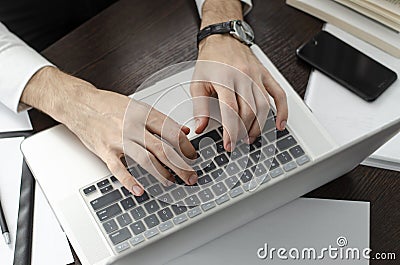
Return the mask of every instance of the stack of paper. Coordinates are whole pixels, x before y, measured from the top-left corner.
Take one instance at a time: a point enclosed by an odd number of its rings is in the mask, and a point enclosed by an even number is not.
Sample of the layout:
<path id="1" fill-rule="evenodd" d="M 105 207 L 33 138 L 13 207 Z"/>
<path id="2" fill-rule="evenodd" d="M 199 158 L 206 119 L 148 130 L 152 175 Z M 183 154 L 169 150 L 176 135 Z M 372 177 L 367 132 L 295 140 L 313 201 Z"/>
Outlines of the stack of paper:
<path id="1" fill-rule="evenodd" d="M 400 109 L 399 105 L 400 95 L 400 80 L 395 81 L 378 99 L 373 102 L 366 102 L 357 96 L 323 74 L 316 70 L 311 74 L 305 98 L 305 101 L 319 121 L 339 144 L 346 144 L 358 137 L 371 131 L 400 116 Z M 331 33 L 394 71 L 400 76 L 400 60 L 353 36 L 332 25 L 327 24 L 324 29 Z M 362 164 L 400 171 L 400 135 L 397 135 L 362 163 Z"/>
<path id="2" fill-rule="evenodd" d="M 0 239 L 0 265 L 13 265 L 15 238 L 16 238 L 18 213 L 20 190 L 23 158 L 19 148 L 23 138 L 18 138 L 6 138 L 0 139 L 0 159 L 1 163 L 0 172 L 0 198 L 7 223 L 9 227 L 11 239 L 11 245 L 6 245 L 2 237 Z M 64 233 L 61 229 L 48 203 L 39 186 L 36 186 L 35 196 L 33 232 L 32 257 L 32 265 L 41 265 L 68 264 L 74 262 L 67 239 Z M 19 114 L 15 114 L 0 103 L 0 132 L 9 132 L 24 131 L 32 129 L 27 112 L 23 112 Z"/>

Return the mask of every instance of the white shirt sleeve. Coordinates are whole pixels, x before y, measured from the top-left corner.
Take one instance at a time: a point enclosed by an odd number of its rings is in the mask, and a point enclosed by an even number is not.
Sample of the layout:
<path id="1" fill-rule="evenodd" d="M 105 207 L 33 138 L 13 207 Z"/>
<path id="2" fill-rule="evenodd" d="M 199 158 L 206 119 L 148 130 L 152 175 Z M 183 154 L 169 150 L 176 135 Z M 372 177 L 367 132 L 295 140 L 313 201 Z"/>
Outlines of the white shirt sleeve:
<path id="1" fill-rule="evenodd" d="M 25 105 L 19 103 L 23 91 L 30 78 L 41 68 L 52 65 L 52 64 L 12 33 L 0 22 L 0 103 L 6 106 L 13 111 L 17 112 L 25 108 Z"/>
<path id="2" fill-rule="evenodd" d="M 248 14 L 252 8 L 252 0 L 241 0 L 241 2 L 245 4 L 243 12 L 244 16 Z M 200 18 L 201 16 L 202 18 L 202 9 L 203 5 L 206 0 L 195 0 L 198 10 Z"/>

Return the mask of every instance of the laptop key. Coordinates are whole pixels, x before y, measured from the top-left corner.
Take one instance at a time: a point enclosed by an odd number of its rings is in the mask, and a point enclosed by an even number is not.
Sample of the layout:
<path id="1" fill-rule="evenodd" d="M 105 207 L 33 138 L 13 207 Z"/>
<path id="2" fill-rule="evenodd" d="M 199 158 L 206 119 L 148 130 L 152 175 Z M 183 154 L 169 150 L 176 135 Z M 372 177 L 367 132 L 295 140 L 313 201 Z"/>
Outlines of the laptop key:
<path id="1" fill-rule="evenodd" d="M 219 179 L 226 176 L 226 175 L 224 171 L 220 168 L 216 170 L 211 173 L 211 175 L 214 180 L 221 180 Z"/>
<path id="2" fill-rule="evenodd" d="M 237 177 L 236 176 L 232 176 L 228 178 L 225 181 L 225 183 L 228 188 L 228 189 L 232 189 L 233 188 L 237 185 L 239 184 L 240 186 L 240 183 Z"/>
<path id="3" fill-rule="evenodd" d="M 174 213 L 177 215 L 181 214 L 187 211 L 187 207 L 186 206 L 185 207 L 183 202 L 178 202 L 178 203 L 171 206 Z"/>
<path id="4" fill-rule="evenodd" d="M 213 161 L 209 160 L 210 161 L 203 162 L 201 165 L 201 167 L 205 173 L 206 173 L 210 172 L 216 168 L 216 166 Z"/>
<path id="5" fill-rule="evenodd" d="M 218 196 L 225 194 L 227 191 L 227 189 L 225 185 L 221 182 L 220 182 L 216 184 L 211 187 L 211 188 L 217 197 Z"/>
<path id="6" fill-rule="evenodd" d="M 292 161 L 288 163 L 284 165 L 283 164 L 283 169 L 287 172 L 288 172 L 296 168 L 297 168 L 297 166 L 296 162 Z"/>
<path id="7" fill-rule="evenodd" d="M 130 228 L 135 235 L 141 234 L 141 233 L 145 231 L 146 228 L 145 227 L 142 221 L 138 221 L 130 225 Z"/>
<path id="8" fill-rule="evenodd" d="M 238 166 L 233 162 L 229 164 L 226 167 L 226 173 L 230 176 L 237 174 L 240 170 Z"/>
<path id="9" fill-rule="evenodd" d="M 202 205 L 201 204 L 201 208 L 204 210 L 202 211 L 207 211 L 215 207 L 216 206 L 215 202 L 211 201 L 211 202 L 206 203 Z"/>
<path id="10" fill-rule="evenodd" d="M 223 146 L 223 141 L 220 141 L 217 143 L 216 144 L 217 153 L 221 153 L 225 151 L 224 144 Z"/>
<path id="11" fill-rule="evenodd" d="M 121 187 L 121 189 L 122 193 L 126 196 L 128 196 L 132 195 L 132 193 L 124 187 Z"/>
<path id="12" fill-rule="evenodd" d="M 274 156 L 277 152 L 276 147 L 273 145 L 269 145 L 267 146 L 262 148 L 262 151 L 266 157 L 270 157 Z"/>
<path id="13" fill-rule="evenodd" d="M 270 171 L 270 176 L 273 178 L 275 178 L 285 173 L 284 172 L 282 169 L 283 168 L 277 167 L 279 168 L 275 168 L 275 169 Z"/>
<path id="14" fill-rule="evenodd" d="M 190 209 L 187 213 L 187 215 L 191 218 L 193 218 L 201 214 L 202 212 L 200 208 L 201 207 L 197 207 Z"/>
<path id="15" fill-rule="evenodd" d="M 111 192 L 96 199 L 91 201 L 90 203 L 92 207 L 95 211 L 104 207 L 108 205 L 121 199 L 122 199 L 122 195 L 121 194 L 118 190 L 115 190 Z"/>
<path id="16" fill-rule="evenodd" d="M 152 228 L 156 226 L 160 223 L 156 215 L 155 214 L 151 214 L 153 215 L 150 215 L 144 218 L 144 222 L 145 222 L 148 228 Z"/>
<path id="17" fill-rule="evenodd" d="M 206 175 L 202 176 L 202 177 L 198 179 L 198 184 L 203 186 L 206 185 L 210 184 L 212 181 L 211 177 L 209 175 Z"/>
<path id="18" fill-rule="evenodd" d="M 139 235 L 138 235 L 129 240 L 130 244 L 132 244 L 133 246 L 137 246 L 135 245 L 139 244 L 145 240 L 144 236 L 141 234 Z"/>
<path id="19" fill-rule="evenodd" d="M 120 253 L 121 252 L 125 250 L 130 248 L 130 246 L 128 242 L 124 242 L 120 244 L 115 247 L 116 252 Z"/>
<path id="20" fill-rule="evenodd" d="M 250 156 L 252 159 L 256 164 L 260 161 L 261 155 L 261 150 L 258 150 L 254 151 L 254 152 L 250 154 Z"/>
<path id="21" fill-rule="evenodd" d="M 101 188 L 110 184 L 110 181 L 107 179 L 105 179 L 97 183 L 97 185 L 100 189 Z"/>
<path id="22" fill-rule="evenodd" d="M 111 176 L 110 179 L 113 183 L 118 182 L 118 180 L 115 176 Z"/>
<path id="23" fill-rule="evenodd" d="M 198 195 L 200 198 L 202 202 L 207 202 L 213 199 L 214 197 L 214 196 L 209 188 L 202 190 L 198 193 Z"/>
<path id="24" fill-rule="evenodd" d="M 250 156 L 247 156 L 243 157 L 237 160 L 237 162 L 239 165 L 241 169 L 243 169 L 250 168 L 253 164 L 252 160 L 248 157 Z"/>
<path id="25" fill-rule="evenodd" d="M 139 204 L 148 200 L 149 200 L 149 197 L 147 193 L 145 192 L 140 196 L 134 196 L 138 204 Z"/>
<path id="26" fill-rule="evenodd" d="M 238 187 L 237 187 L 231 190 L 229 193 L 232 199 L 233 198 L 237 197 L 244 193 L 244 191 L 240 186 Z"/>
<path id="27" fill-rule="evenodd" d="M 214 160 L 217 164 L 217 165 L 221 167 L 222 166 L 226 165 L 229 161 L 228 157 L 223 153 L 218 156 L 214 158 Z"/>
<path id="28" fill-rule="evenodd" d="M 106 232 L 108 234 L 117 230 L 118 228 L 118 226 L 114 219 L 110 219 L 112 220 L 107 221 L 102 224 L 104 229 Z"/>
<path id="29" fill-rule="evenodd" d="M 230 200 L 229 196 L 226 194 L 222 196 L 215 200 L 218 205 L 220 205 Z"/>
<path id="30" fill-rule="evenodd" d="M 161 223 L 158 227 L 161 232 L 163 232 L 173 227 L 173 223 L 170 221 L 166 221 L 168 222 Z"/>
<path id="31" fill-rule="evenodd" d="M 209 146 L 201 150 L 200 151 L 201 156 L 206 160 L 207 160 L 215 156 L 216 153 L 211 146 Z"/>
<path id="32" fill-rule="evenodd" d="M 112 205 L 107 207 L 97 212 L 96 213 L 100 221 L 105 221 L 113 217 L 122 213 L 122 211 L 118 204 L 114 204 Z"/>
<path id="33" fill-rule="evenodd" d="M 244 183 L 245 183 L 249 181 L 253 178 L 253 174 L 249 171 L 251 170 L 246 169 L 240 176 L 240 178 L 243 184 Z"/>
<path id="34" fill-rule="evenodd" d="M 292 137 L 294 136 L 289 136 L 285 138 L 280 140 L 276 143 L 276 145 L 280 151 L 286 150 L 287 149 L 297 144 L 297 141 Z"/>
<path id="35" fill-rule="evenodd" d="M 171 205 L 173 203 L 173 199 L 172 198 L 168 193 L 164 194 L 156 198 L 159 200 L 161 206 L 164 207 Z"/>
<path id="36" fill-rule="evenodd" d="M 177 201 L 181 200 L 188 195 L 187 194 L 185 191 L 183 187 L 178 187 L 178 188 L 172 191 L 171 192 L 172 196 L 176 202 Z"/>
<path id="37" fill-rule="evenodd" d="M 184 200 L 186 206 L 191 207 L 197 206 L 201 204 L 201 203 L 197 195 L 194 194 L 188 197 Z"/>
<path id="38" fill-rule="evenodd" d="M 196 184 L 194 185 L 187 185 L 186 184 L 185 189 L 189 195 L 192 194 L 193 194 L 199 191 L 200 189 L 200 187 Z"/>
<path id="39" fill-rule="evenodd" d="M 123 215 L 117 217 L 118 224 L 122 227 L 126 226 L 132 223 L 132 219 L 129 215 L 128 213 L 126 213 L 122 214 Z"/>
<path id="40" fill-rule="evenodd" d="M 149 239 L 159 234 L 159 231 L 157 227 L 153 227 L 155 228 L 150 229 L 146 231 L 145 230 L 144 236 L 148 239 Z"/>
<path id="41" fill-rule="evenodd" d="M 97 188 L 93 185 L 91 185 L 91 186 L 84 189 L 83 190 L 84 194 L 87 195 L 90 193 L 95 191 L 96 189 Z"/>
<path id="42" fill-rule="evenodd" d="M 304 150 L 298 145 L 289 149 L 290 154 L 295 158 L 298 158 L 305 154 Z"/>
<path id="43" fill-rule="evenodd" d="M 144 217 L 146 214 L 142 206 L 140 206 L 130 211 L 130 213 L 132 216 L 136 221 Z"/>
<path id="44" fill-rule="evenodd" d="M 164 222 L 172 218 L 173 216 L 173 214 L 169 207 L 167 208 L 165 208 L 157 212 L 157 213 L 160 218 L 162 222 Z"/>
<path id="45" fill-rule="evenodd" d="M 188 220 L 188 217 L 184 214 L 180 214 L 182 215 L 179 215 L 173 219 L 174 224 L 177 225 L 182 223 Z"/>
<path id="46" fill-rule="evenodd" d="M 122 229 L 109 235 L 109 237 L 113 244 L 116 245 L 122 242 L 127 240 L 132 237 L 132 235 L 128 228 L 127 229 L 126 227 Z"/>
<path id="47" fill-rule="evenodd" d="M 252 169 L 251 169 L 255 176 L 258 177 L 263 175 L 267 173 L 267 171 L 264 166 L 261 163 L 257 165 L 252 167 Z"/>
<path id="48" fill-rule="evenodd" d="M 274 170 L 275 168 L 279 167 L 279 163 L 275 158 L 271 158 L 264 161 L 264 163 L 265 167 L 270 170 Z"/>
<path id="49" fill-rule="evenodd" d="M 145 209 L 146 209 L 149 214 L 153 213 L 160 209 L 160 207 L 157 202 L 156 200 L 152 200 L 144 204 Z"/>
<path id="50" fill-rule="evenodd" d="M 127 198 L 121 201 L 120 202 L 124 210 L 128 210 L 134 207 L 135 205 L 135 203 L 131 197 Z"/>
<path id="51" fill-rule="evenodd" d="M 292 158 L 287 151 L 285 151 L 283 152 L 278 154 L 276 157 L 282 165 L 283 165 L 291 161 L 292 159 Z"/>
<path id="52" fill-rule="evenodd" d="M 303 165 L 311 160 L 309 158 L 306 154 L 305 156 L 303 156 L 297 159 L 296 161 L 299 166 Z"/>

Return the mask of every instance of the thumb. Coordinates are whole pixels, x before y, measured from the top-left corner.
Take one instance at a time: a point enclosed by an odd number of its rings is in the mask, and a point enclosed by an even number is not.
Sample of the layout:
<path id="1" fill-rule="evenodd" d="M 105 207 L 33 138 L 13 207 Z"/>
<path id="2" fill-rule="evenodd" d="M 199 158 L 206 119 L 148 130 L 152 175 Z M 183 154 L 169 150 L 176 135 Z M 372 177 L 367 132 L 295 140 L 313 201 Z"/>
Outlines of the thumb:
<path id="1" fill-rule="evenodd" d="M 193 114 L 196 122 L 195 129 L 196 134 L 202 133 L 207 126 L 209 121 L 209 96 L 211 95 L 210 91 L 207 87 L 208 83 L 204 82 L 192 82 L 190 87 L 190 91 L 192 96 L 193 108 Z"/>

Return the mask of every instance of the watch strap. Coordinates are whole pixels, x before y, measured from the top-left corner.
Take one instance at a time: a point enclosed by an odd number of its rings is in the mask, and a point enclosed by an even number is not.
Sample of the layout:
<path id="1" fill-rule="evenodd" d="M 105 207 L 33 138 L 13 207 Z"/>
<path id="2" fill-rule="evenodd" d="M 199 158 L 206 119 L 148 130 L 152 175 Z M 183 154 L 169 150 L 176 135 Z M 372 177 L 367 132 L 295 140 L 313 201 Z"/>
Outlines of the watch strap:
<path id="1" fill-rule="evenodd" d="M 201 41 L 202 40 L 207 37 L 214 34 L 222 34 L 229 33 L 233 30 L 232 25 L 232 21 L 227 21 L 229 22 L 224 22 L 210 25 L 206 27 L 199 31 L 199 32 L 197 35 L 197 47 Z"/>

